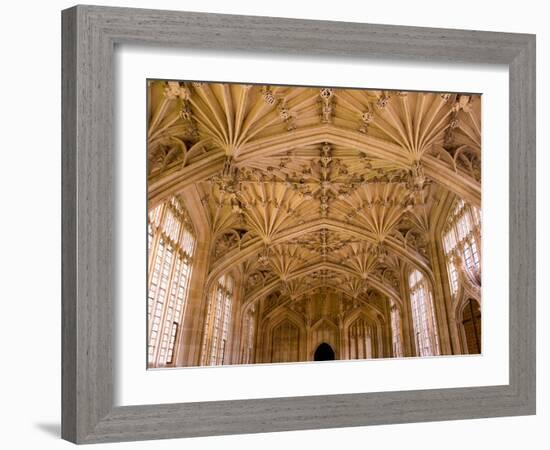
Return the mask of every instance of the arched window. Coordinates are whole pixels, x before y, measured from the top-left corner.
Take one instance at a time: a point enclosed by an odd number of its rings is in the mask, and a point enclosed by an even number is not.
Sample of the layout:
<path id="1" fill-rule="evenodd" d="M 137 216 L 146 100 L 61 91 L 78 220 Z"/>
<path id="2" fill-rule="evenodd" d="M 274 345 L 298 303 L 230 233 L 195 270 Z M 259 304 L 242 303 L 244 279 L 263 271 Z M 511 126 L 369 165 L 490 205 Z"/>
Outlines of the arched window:
<path id="1" fill-rule="evenodd" d="M 449 216 L 446 226 L 444 230 L 443 243 L 447 264 L 451 294 L 455 297 L 458 291 L 458 268 L 455 261 L 456 256 L 461 259 L 464 267 L 476 280 L 480 280 L 480 258 L 479 247 L 480 249 L 481 224 L 480 213 L 478 208 L 468 205 L 462 200 L 456 201 L 452 211 Z"/>
<path id="2" fill-rule="evenodd" d="M 392 341 L 393 357 L 402 357 L 403 355 L 402 345 L 401 318 L 400 312 L 396 304 L 392 300 L 390 308 L 391 323 L 392 335 Z"/>
<path id="3" fill-rule="evenodd" d="M 226 363 L 226 355 L 228 348 L 229 331 L 231 320 L 232 306 L 234 286 L 234 279 L 229 275 L 224 275 L 218 279 L 211 294 L 208 306 L 203 339 L 202 360 L 202 365 L 220 365 Z"/>
<path id="4" fill-rule="evenodd" d="M 148 215 L 148 268 L 148 367 L 160 367 L 172 364 L 174 357 L 176 338 L 185 313 L 195 240 L 190 221 L 182 204 L 177 198 L 173 198 L 151 210 Z"/>
<path id="5" fill-rule="evenodd" d="M 418 356 L 432 356 L 439 355 L 439 342 L 432 297 L 427 280 L 419 270 L 413 270 L 409 276 L 409 288 L 416 346 Z"/>

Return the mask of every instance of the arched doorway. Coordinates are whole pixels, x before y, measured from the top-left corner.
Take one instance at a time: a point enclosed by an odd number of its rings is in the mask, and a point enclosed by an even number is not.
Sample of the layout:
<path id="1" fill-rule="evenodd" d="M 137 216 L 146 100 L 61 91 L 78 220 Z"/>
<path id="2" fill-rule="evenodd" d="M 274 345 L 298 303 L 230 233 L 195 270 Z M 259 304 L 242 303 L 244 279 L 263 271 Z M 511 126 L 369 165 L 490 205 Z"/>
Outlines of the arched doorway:
<path id="1" fill-rule="evenodd" d="M 330 345 L 326 343 L 321 343 L 317 348 L 314 354 L 314 361 L 322 361 L 335 360 L 335 355 L 334 351 Z"/>
<path id="2" fill-rule="evenodd" d="M 473 299 L 469 299 L 466 304 L 463 310 L 463 318 L 462 323 L 465 335 L 467 352 L 470 354 L 481 354 L 481 314 L 478 302 Z"/>

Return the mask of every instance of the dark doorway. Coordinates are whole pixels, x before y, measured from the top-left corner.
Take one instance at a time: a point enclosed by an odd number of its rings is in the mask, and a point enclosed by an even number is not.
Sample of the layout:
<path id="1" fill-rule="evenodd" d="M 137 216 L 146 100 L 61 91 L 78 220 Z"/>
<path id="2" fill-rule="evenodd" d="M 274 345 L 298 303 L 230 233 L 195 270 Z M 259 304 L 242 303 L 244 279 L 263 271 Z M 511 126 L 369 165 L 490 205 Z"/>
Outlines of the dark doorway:
<path id="1" fill-rule="evenodd" d="M 335 354 L 332 348 L 329 344 L 325 343 L 321 343 L 318 347 L 315 352 L 314 357 L 314 361 L 322 361 L 335 360 Z"/>
<path id="2" fill-rule="evenodd" d="M 477 301 L 473 299 L 469 299 L 463 311 L 463 320 L 462 322 L 466 338 L 467 349 L 469 354 L 481 354 L 481 313 L 479 305 Z"/>

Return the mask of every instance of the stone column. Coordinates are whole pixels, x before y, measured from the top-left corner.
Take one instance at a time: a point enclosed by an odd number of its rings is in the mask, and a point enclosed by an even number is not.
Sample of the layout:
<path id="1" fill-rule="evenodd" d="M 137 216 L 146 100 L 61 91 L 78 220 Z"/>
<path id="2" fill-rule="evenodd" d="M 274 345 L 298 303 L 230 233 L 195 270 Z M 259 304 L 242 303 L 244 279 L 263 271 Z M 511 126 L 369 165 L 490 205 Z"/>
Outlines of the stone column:
<path id="1" fill-rule="evenodd" d="M 349 345 L 348 334 L 346 331 L 345 315 L 343 312 L 339 321 L 340 337 L 340 359 L 347 360 L 349 359 Z"/>
<path id="2" fill-rule="evenodd" d="M 437 241 L 429 247 L 432 247 L 430 252 L 435 281 L 434 298 L 434 304 L 440 341 L 440 350 L 442 355 L 461 354 L 459 336 L 453 312 L 453 304 L 446 260 L 441 244 Z"/>
<path id="3" fill-rule="evenodd" d="M 416 347 L 414 329 L 408 285 L 408 278 L 407 267 L 405 264 L 401 270 L 401 284 L 400 282 L 402 303 L 401 313 L 403 338 L 403 354 L 407 357 L 416 356 Z"/>
<path id="4" fill-rule="evenodd" d="M 225 356 L 225 364 L 237 364 L 241 363 L 241 344 L 243 332 L 244 312 L 242 306 L 244 302 L 244 284 L 242 274 L 239 272 L 235 277 L 235 285 L 233 301 L 233 307 L 230 327 L 229 342 L 229 348 L 226 350 L 230 350 Z"/>
<path id="5" fill-rule="evenodd" d="M 393 357 L 392 335 L 391 320 L 390 305 L 390 301 L 387 297 L 384 303 L 384 316 L 385 324 L 383 328 L 383 353 L 382 357 Z"/>
<path id="6" fill-rule="evenodd" d="M 313 360 L 313 351 L 314 353 L 313 344 L 313 340 L 311 322 L 311 318 L 307 318 L 305 325 L 305 336 L 301 338 L 303 344 L 301 347 L 305 349 L 300 356 L 303 361 L 309 361 Z"/>
<path id="7" fill-rule="evenodd" d="M 264 360 L 263 341 L 264 335 L 263 337 L 264 330 L 263 326 L 264 314 L 264 303 L 261 299 L 257 301 L 256 324 L 256 329 L 254 343 L 254 359 L 253 357 L 255 363 L 261 363 L 265 362 Z"/>
<path id="8" fill-rule="evenodd" d="M 208 297 L 205 291 L 205 285 L 207 274 L 210 249 L 210 240 L 197 241 L 195 253 L 193 257 L 192 271 L 182 329 L 178 338 L 176 354 L 176 366 L 183 366 L 198 365 L 200 361 L 200 354 L 205 317 Z"/>

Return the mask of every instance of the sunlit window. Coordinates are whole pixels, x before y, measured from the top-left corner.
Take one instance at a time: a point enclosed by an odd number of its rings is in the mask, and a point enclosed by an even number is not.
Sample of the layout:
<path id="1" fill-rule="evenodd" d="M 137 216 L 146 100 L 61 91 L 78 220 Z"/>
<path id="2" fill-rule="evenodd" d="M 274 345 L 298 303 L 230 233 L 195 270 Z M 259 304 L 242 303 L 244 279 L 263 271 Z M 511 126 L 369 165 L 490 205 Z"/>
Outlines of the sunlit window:
<path id="1" fill-rule="evenodd" d="M 409 287 L 412 313 L 416 345 L 418 356 L 432 356 L 439 355 L 439 348 L 438 335 L 432 297 L 429 286 L 427 281 L 420 271 L 414 269 L 409 276 Z"/>
<path id="2" fill-rule="evenodd" d="M 217 365 L 224 364 L 229 335 L 229 331 L 231 320 L 232 307 L 234 283 L 233 278 L 229 275 L 223 275 L 217 282 L 212 292 L 208 306 L 204 332 L 202 355 L 202 363 L 205 365 Z"/>
<path id="3" fill-rule="evenodd" d="M 456 296 L 458 289 L 458 281 L 459 277 L 456 262 L 457 257 L 461 259 L 465 269 L 476 279 L 480 279 L 480 259 L 479 252 L 481 231 L 480 214 L 479 209 L 468 204 L 461 200 L 457 200 L 448 219 L 443 238 L 443 244 L 446 257 L 449 277 L 449 281 L 452 295 Z"/>
<path id="4" fill-rule="evenodd" d="M 148 219 L 149 282 L 148 291 L 148 366 L 153 367 L 159 367 L 172 364 L 174 356 L 177 335 L 184 315 L 192 266 L 192 259 L 195 242 L 194 235 L 190 223 L 183 206 L 177 198 L 173 197 L 168 201 L 156 207 L 149 212 Z"/>

